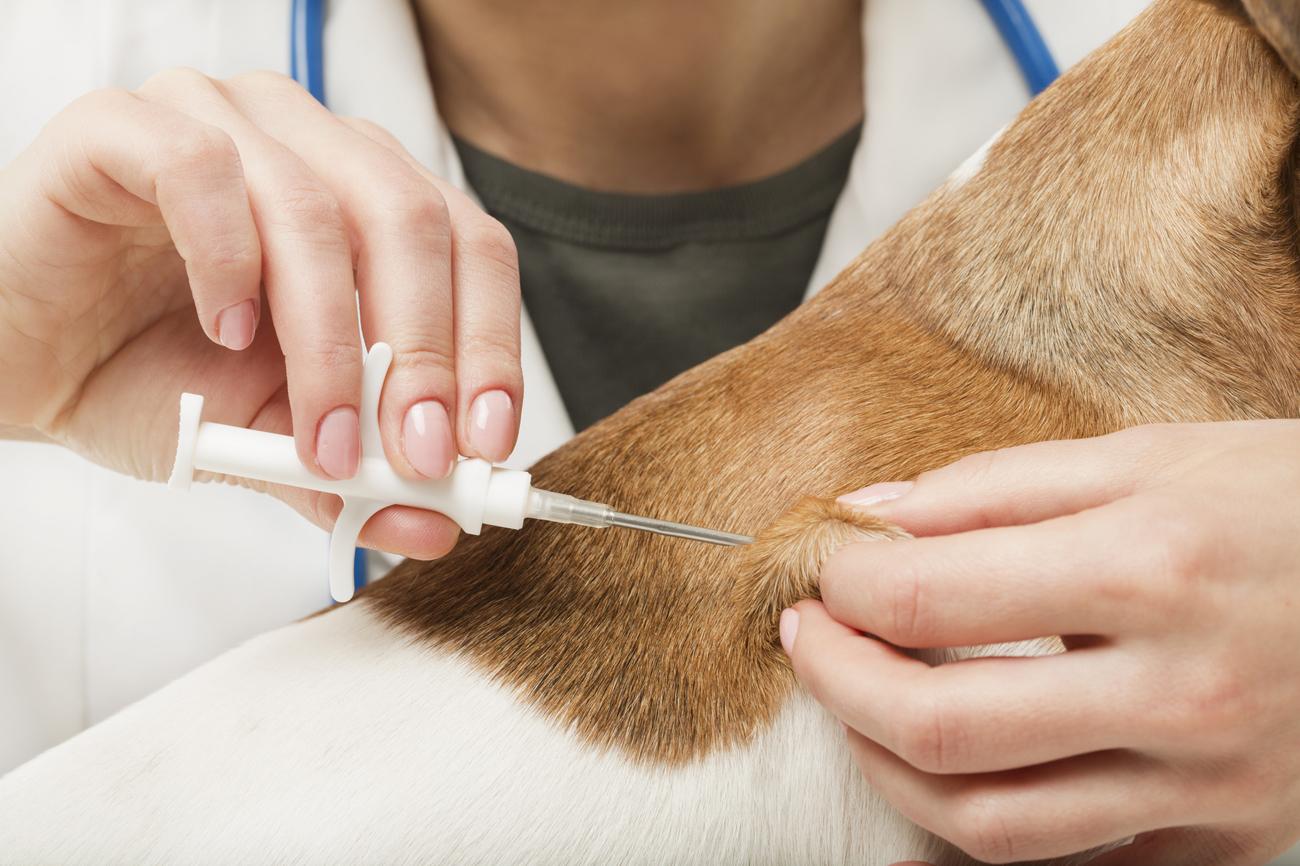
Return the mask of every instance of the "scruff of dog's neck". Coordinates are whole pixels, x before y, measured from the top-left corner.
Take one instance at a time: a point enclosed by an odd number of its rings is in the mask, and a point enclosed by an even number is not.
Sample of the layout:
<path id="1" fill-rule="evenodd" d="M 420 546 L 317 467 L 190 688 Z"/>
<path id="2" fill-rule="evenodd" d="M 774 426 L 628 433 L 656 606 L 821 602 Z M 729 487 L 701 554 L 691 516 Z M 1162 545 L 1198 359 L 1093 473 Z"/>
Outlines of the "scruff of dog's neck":
<path id="1" fill-rule="evenodd" d="M 1283 416 L 1300 410 L 1292 153 L 1297 100 L 1295 81 L 1242 17 L 1211 4 L 1160 1 L 1114 41 L 1066 75 L 994 143 L 981 170 L 936 192 L 815 299 L 758 339 L 690 371 L 579 436 L 534 468 L 537 485 L 607 502 L 626 510 L 750 533 L 770 523 L 808 493 L 832 494 L 878 480 L 906 478 L 970 452 L 1036 440 L 1097 434 L 1139 421 Z M 543 712 L 591 742 L 648 762 L 677 763 L 747 739 L 773 715 L 794 684 L 776 640 L 775 618 L 781 607 L 817 591 L 808 538 L 843 540 L 842 528 L 884 538 L 891 531 L 823 504 L 796 510 L 751 549 L 723 549 L 623 531 L 539 525 L 468 539 L 440 563 L 407 563 L 365 596 L 388 618 L 418 637 L 461 652 Z"/>
<path id="2" fill-rule="evenodd" d="M 1043 99 L 1031 105 L 994 145 L 981 171 L 955 194 L 937 196 L 913 213 L 867 258 L 894 263 L 884 292 L 919 315 L 924 325 L 989 362 L 1070 389 L 1087 401 L 1117 412 L 1123 422 L 1296 414 L 1300 363 L 1300 295 L 1297 291 L 1294 197 L 1297 82 L 1244 17 L 1209 4 L 1170 1 L 1157 6 L 1064 79 Z"/>

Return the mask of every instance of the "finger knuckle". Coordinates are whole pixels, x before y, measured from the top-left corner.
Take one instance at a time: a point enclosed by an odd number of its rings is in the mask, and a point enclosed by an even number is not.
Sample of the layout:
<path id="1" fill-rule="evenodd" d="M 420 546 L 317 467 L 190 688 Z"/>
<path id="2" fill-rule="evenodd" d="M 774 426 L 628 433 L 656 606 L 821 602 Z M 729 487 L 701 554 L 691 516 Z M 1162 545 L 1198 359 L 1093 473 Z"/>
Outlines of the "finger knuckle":
<path id="1" fill-rule="evenodd" d="M 172 131 L 159 142 L 160 176 L 171 173 L 187 176 L 202 174 L 229 174 L 242 177 L 239 152 L 231 136 L 217 127 L 195 122 Z"/>
<path id="2" fill-rule="evenodd" d="M 308 92 L 293 78 L 281 72 L 267 69 L 257 69 L 242 72 L 224 80 L 228 86 L 258 92 L 265 92 L 298 95 L 302 95 Z"/>
<path id="3" fill-rule="evenodd" d="M 1097 604 L 1113 611 L 1122 611 L 1124 616 L 1145 623 L 1152 619 L 1163 620 L 1173 604 L 1177 604 L 1177 593 L 1170 584 L 1149 568 L 1147 563 L 1139 562 L 1133 567 L 1117 567 L 1098 570 L 1090 579 L 1090 591 Z M 1123 530 L 1112 539 L 1117 546 L 1127 546 L 1131 549 L 1140 549 L 1139 544 L 1127 535 L 1128 530 Z M 1142 521 L 1135 519 L 1131 524 L 1135 527 Z"/>
<path id="4" fill-rule="evenodd" d="M 322 187 L 309 183 L 302 182 L 287 185 L 278 190 L 274 196 L 274 211 L 285 226 L 306 234 L 334 241 L 343 238 L 343 223 L 340 205 L 333 195 Z"/>
<path id="5" fill-rule="evenodd" d="M 120 111 L 124 105 L 135 98 L 128 90 L 118 87 L 109 87 L 94 90 L 77 97 L 55 116 L 45 128 L 44 134 L 54 134 L 84 136 L 86 130 L 94 127 L 100 117 Z"/>
<path id="6" fill-rule="evenodd" d="M 1253 728 L 1252 722 L 1257 716 L 1259 708 L 1246 681 L 1231 663 L 1211 660 L 1183 690 L 1179 703 L 1180 708 L 1178 729 L 1186 737 L 1194 737 L 1201 740 L 1212 740 Z"/>
<path id="7" fill-rule="evenodd" d="M 1178 463 L 1190 437 L 1196 434 L 1186 429 L 1195 425 L 1181 423 L 1151 423 L 1123 429 L 1102 438 L 1115 446 L 1115 450 L 1130 462 L 1137 487 L 1148 485 L 1170 466 Z"/>
<path id="8" fill-rule="evenodd" d="M 916 768 L 928 773 L 941 774 L 952 772 L 957 765 L 963 727 L 950 708 L 940 700 L 930 700 L 915 706 L 907 715 L 908 720 L 899 745 L 899 756 Z"/>
<path id="9" fill-rule="evenodd" d="M 1231 661 L 1203 657 L 1198 659 L 1194 676 L 1181 676 L 1161 664 L 1141 670 L 1139 682 L 1159 682 L 1165 685 L 1158 689 L 1147 688 L 1141 702 L 1142 715 L 1147 719 L 1150 735 L 1156 742 L 1187 744 L 1196 748 L 1212 750 L 1222 755 L 1235 754 L 1258 738 L 1262 708 L 1249 677 L 1243 675 Z"/>
<path id="10" fill-rule="evenodd" d="M 224 235 L 219 234 L 211 236 L 203 257 L 206 264 L 221 270 L 242 273 L 255 270 L 260 266 L 261 251 L 255 237 L 250 237 L 244 234 L 229 233 Z"/>
<path id="11" fill-rule="evenodd" d="M 1161 432 L 1167 425 L 1156 423 L 1140 424 L 1122 429 L 1108 435 L 1112 441 L 1132 447 L 1142 448 L 1153 444 L 1159 439 Z"/>
<path id="12" fill-rule="evenodd" d="M 409 375 L 425 382 L 434 381 L 445 387 L 454 380 L 455 372 L 454 361 L 447 352 L 423 347 L 412 346 L 403 348 L 396 353 L 396 364 L 400 375 Z"/>
<path id="13" fill-rule="evenodd" d="M 412 171 L 410 179 L 397 184 L 383 197 L 383 211 L 380 218 L 399 236 L 406 238 L 417 237 L 437 244 L 441 251 L 445 253 L 450 244 L 449 214 L 445 199 L 436 188 L 416 176 Z"/>
<path id="14" fill-rule="evenodd" d="M 916 481 L 916 490 L 921 491 L 933 487 L 937 492 L 954 487 L 993 490 L 1003 485 L 1000 477 L 1009 449 L 997 449 L 969 454 L 946 466 L 921 474 Z M 969 519 L 972 528 L 985 527 L 993 524 L 997 521 L 976 503 L 972 507 Z"/>
<path id="15" fill-rule="evenodd" d="M 310 341 L 301 351 L 300 358 L 306 369 L 312 370 L 313 374 L 323 379 L 334 377 L 349 379 L 360 370 L 361 362 L 360 347 L 342 336 L 321 335 Z"/>
<path id="16" fill-rule="evenodd" d="M 979 485 L 994 475 L 995 469 L 1001 458 L 1002 450 L 991 450 L 973 453 L 962 457 L 950 466 L 952 473 L 960 476 L 964 483 Z"/>
<path id="17" fill-rule="evenodd" d="M 912 717 L 907 724 L 899 728 L 894 735 L 898 756 L 915 768 L 927 772 L 939 772 L 933 768 L 942 763 L 942 745 L 933 720 L 920 717 Z"/>
<path id="18" fill-rule="evenodd" d="M 368 119 L 356 116 L 339 117 L 344 123 L 367 138 L 381 144 L 391 150 L 402 152 L 404 148 L 396 136 L 384 127 Z"/>
<path id="19" fill-rule="evenodd" d="M 179 66 L 162 70 L 152 75 L 141 84 L 137 92 L 143 94 L 171 94 L 192 93 L 196 91 L 211 89 L 215 86 L 213 80 L 203 72 L 191 67 Z"/>
<path id="20" fill-rule="evenodd" d="M 510 328 L 500 327 L 483 327 L 461 335 L 459 350 L 467 362 L 485 372 L 514 376 L 514 371 L 519 365 L 519 345 L 517 333 Z"/>
<path id="21" fill-rule="evenodd" d="M 975 792 L 965 795 L 957 807 L 949 840 L 975 859 L 988 863 L 1010 863 L 1022 859 L 1020 855 L 1023 848 L 1022 840 L 1011 820 L 1003 799 L 989 792 Z"/>
<path id="22" fill-rule="evenodd" d="M 1148 506 L 1146 520 L 1150 561 L 1148 565 L 1150 572 L 1165 579 L 1169 583 L 1175 598 L 1193 588 L 1207 577 L 1213 554 L 1213 535 L 1193 512 L 1176 501 L 1161 499 Z"/>
<path id="23" fill-rule="evenodd" d="M 883 588 L 881 602 L 885 613 L 880 622 L 887 632 L 880 635 L 893 643 L 906 647 L 916 647 L 925 642 L 931 632 L 929 604 L 926 594 L 926 582 L 920 573 L 908 567 L 897 567 L 889 573 L 875 576 L 874 581 L 878 589 Z"/>
<path id="24" fill-rule="evenodd" d="M 458 239 L 466 259 L 474 266 L 485 267 L 497 275 L 513 276 L 517 280 L 519 270 L 517 250 L 513 237 L 503 224 L 492 218 L 487 217 L 474 220 L 461 231 Z"/>

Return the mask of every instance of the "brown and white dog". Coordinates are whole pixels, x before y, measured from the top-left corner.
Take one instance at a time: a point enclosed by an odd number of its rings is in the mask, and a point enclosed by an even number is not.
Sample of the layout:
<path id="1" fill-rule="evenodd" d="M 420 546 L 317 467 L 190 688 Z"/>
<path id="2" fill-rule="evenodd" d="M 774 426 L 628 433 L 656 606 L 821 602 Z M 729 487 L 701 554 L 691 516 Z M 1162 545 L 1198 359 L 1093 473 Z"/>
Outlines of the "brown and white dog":
<path id="1" fill-rule="evenodd" d="M 539 525 L 467 539 L 442 562 L 407 563 L 351 604 L 248 642 L 0 780 L 0 864 L 38 863 L 811 863 L 970 862 L 963 853 L 906 823 L 868 788 L 853 765 L 836 721 L 798 689 L 776 638 L 776 616 L 785 605 L 816 593 L 819 562 L 846 540 L 891 537 L 895 530 L 806 495 L 912 476 L 972 452 L 1036 440 L 1085 436 L 1149 422 L 1300 415 L 1300 305 L 1296 197 L 1299 44 L 1293 4 L 1160 0 L 1111 42 L 1081 63 L 811 302 L 754 341 L 696 368 L 581 435 L 535 468 L 538 484 L 637 511 L 739 530 L 769 527 L 753 547 L 721 550 L 640 534 Z M 972 828 L 958 843 L 987 859 L 1013 859 Z"/>

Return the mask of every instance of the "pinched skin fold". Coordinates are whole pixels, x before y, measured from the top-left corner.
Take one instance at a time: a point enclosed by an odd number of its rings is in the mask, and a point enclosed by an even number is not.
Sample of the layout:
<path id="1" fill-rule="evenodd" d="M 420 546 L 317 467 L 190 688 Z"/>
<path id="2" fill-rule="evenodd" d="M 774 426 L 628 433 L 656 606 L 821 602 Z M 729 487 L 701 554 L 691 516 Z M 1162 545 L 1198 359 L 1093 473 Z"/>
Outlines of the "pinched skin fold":
<path id="1" fill-rule="evenodd" d="M 861 510 L 828 499 L 809 496 L 804 498 L 761 531 L 754 543 L 743 551 L 744 563 L 733 591 L 737 608 L 749 612 L 752 628 L 775 635 L 781 611 L 801 600 L 820 598 L 819 580 L 822 564 L 841 546 L 852 543 L 879 542 L 911 537 L 907 532 Z"/>

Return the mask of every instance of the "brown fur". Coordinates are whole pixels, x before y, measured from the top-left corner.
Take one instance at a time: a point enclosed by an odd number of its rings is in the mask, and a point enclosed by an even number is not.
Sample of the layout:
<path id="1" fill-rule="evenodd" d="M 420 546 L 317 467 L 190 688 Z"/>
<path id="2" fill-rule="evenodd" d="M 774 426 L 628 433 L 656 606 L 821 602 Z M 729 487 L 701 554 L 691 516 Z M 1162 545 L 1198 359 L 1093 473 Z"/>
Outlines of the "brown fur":
<path id="1" fill-rule="evenodd" d="M 869 249 L 824 292 L 764 335 L 683 375 L 584 433 L 535 467 L 535 483 L 637 512 L 741 531 L 770 524 L 808 492 L 831 494 L 879 480 L 908 478 L 967 453 L 1037 440 L 1094 435 L 1136 422 L 1300 415 L 1300 322 L 1292 177 L 1298 98 L 1295 80 L 1242 17 L 1213 4 L 1163 0 L 1029 107 L 991 150 L 983 171 L 963 186 L 942 188 Z M 794 685 L 775 640 L 775 614 L 795 598 L 815 594 L 815 567 L 841 536 L 889 530 L 826 504 L 804 504 L 749 550 L 717 548 L 629 532 L 532 524 L 519 532 L 489 531 L 435 564 L 408 562 L 366 594 L 382 615 L 420 638 L 464 654 L 548 715 L 597 746 L 616 748 L 643 761 L 680 762 L 751 737 Z"/>

